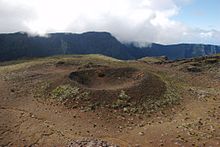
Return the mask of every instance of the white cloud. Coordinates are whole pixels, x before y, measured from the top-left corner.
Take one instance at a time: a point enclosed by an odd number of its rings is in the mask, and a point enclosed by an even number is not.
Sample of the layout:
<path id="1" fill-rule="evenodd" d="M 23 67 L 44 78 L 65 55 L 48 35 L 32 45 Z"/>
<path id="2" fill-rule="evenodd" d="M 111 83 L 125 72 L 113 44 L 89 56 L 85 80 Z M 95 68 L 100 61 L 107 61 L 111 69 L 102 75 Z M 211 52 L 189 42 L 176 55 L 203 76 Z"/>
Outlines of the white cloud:
<path id="1" fill-rule="evenodd" d="M 201 32 L 200 34 L 202 38 L 208 38 L 213 37 L 213 32 L 211 31 L 207 32 Z"/>
<path id="2" fill-rule="evenodd" d="M 109 31 L 119 39 L 123 41 L 156 42 L 163 43 L 196 42 L 201 43 L 216 43 L 220 44 L 220 41 L 213 38 L 216 37 L 220 38 L 219 31 L 202 30 L 194 28 L 190 28 L 190 26 L 186 26 L 180 22 L 173 20 L 173 16 L 178 15 L 181 5 L 189 4 L 190 0 L 114 0 L 0 0 L 0 18 L 1 16 L 0 25 L 0 32 L 23 31 L 27 31 L 33 33 L 44 34 L 50 32 L 75 32 L 98 31 Z"/>

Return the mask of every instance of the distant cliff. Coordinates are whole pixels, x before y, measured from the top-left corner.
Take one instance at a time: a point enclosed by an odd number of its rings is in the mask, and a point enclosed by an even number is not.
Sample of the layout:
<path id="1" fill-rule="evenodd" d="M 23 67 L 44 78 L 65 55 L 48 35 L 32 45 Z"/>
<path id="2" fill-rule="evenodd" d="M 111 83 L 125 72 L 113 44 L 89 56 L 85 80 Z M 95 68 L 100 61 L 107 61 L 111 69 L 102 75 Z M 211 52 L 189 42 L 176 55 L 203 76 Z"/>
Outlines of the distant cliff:
<path id="1" fill-rule="evenodd" d="M 220 53 L 220 46 L 209 45 L 195 44 L 185 44 L 169 45 L 151 44 L 146 47 L 138 47 L 134 43 L 124 44 L 122 43 L 109 33 L 105 32 L 88 32 L 83 34 L 61 33 L 54 33 L 50 34 L 46 37 L 33 36 L 29 36 L 25 33 L 0 34 L 0 61 L 5 61 L 28 57 L 38 57 L 55 55 L 66 54 L 101 54 L 119 59 L 127 60 L 130 59 L 136 59 L 141 58 L 147 56 L 166 56 L 170 59 L 174 60 L 175 59 L 189 58 L 193 57 L 209 55 L 211 54 Z"/>

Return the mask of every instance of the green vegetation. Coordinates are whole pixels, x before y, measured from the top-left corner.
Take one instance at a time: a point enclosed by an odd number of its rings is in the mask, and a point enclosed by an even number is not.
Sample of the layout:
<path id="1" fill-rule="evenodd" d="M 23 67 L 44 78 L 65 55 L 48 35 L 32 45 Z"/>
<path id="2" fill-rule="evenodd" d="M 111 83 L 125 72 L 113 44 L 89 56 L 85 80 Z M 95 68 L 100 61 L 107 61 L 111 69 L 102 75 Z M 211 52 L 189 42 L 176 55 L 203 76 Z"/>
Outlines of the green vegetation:
<path id="1" fill-rule="evenodd" d="M 81 92 L 79 88 L 77 87 L 72 87 L 72 86 L 68 84 L 66 85 L 61 85 L 57 87 L 53 90 L 52 91 L 51 93 L 52 97 L 53 98 L 57 100 L 62 102 L 63 101 L 67 100 L 68 99 L 79 100 L 83 100 L 87 101 L 89 98 L 89 94 L 91 93 L 87 92 Z"/>
<path id="2" fill-rule="evenodd" d="M 69 85 L 63 85 L 59 86 L 52 91 L 52 97 L 58 99 L 59 101 L 63 101 L 67 99 L 68 98 L 72 98 L 76 97 L 79 93 L 79 88 L 77 87 L 73 87 Z"/>
<path id="3" fill-rule="evenodd" d="M 219 60 L 215 58 L 208 58 L 210 59 L 206 59 L 205 62 L 205 63 L 210 64 L 214 64 L 219 62 Z"/>
<path id="4" fill-rule="evenodd" d="M 181 88 L 183 85 L 179 82 L 170 77 L 166 74 L 162 72 L 161 72 L 156 75 L 160 77 L 160 78 L 166 85 L 166 90 L 164 94 L 160 97 L 155 99 L 156 98 L 147 98 L 150 100 L 145 103 L 143 103 L 144 108 L 150 111 L 158 110 L 158 109 L 171 105 L 175 104 L 179 104 L 181 98 L 180 97 L 178 89 L 182 89 Z"/>
<path id="5" fill-rule="evenodd" d="M 150 64 L 157 63 L 161 63 L 166 61 L 168 59 L 166 57 L 162 56 L 160 57 L 145 57 L 138 60 L 139 61 L 141 61 L 147 63 L 152 63 Z"/>
<path id="6" fill-rule="evenodd" d="M 130 95 L 129 97 L 124 90 L 121 90 L 121 91 L 119 95 L 119 99 L 124 100 L 129 100 L 130 99 Z"/>
<path id="7" fill-rule="evenodd" d="M 127 95 L 124 90 L 121 90 L 119 95 L 115 102 L 113 102 L 112 107 L 113 108 L 123 108 L 127 106 L 129 106 L 129 102 L 130 96 Z"/>

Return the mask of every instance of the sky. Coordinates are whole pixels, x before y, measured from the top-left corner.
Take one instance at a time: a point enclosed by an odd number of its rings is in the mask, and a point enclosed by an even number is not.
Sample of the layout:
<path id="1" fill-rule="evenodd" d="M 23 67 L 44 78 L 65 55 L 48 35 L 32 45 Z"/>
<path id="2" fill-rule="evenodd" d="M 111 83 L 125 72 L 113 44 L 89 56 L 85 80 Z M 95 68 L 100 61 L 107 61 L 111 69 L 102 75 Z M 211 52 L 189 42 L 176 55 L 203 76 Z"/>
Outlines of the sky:
<path id="1" fill-rule="evenodd" d="M 122 42 L 141 42 L 139 43 L 152 42 L 165 44 L 188 43 L 192 43 L 213 44 L 220 45 L 220 20 L 218 15 L 220 15 L 220 0 L 0 0 L 0 33 L 9 33 L 21 31 L 23 32 L 27 32 L 31 35 L 45 35 L 52 32 L 65 32 L 80 33 L 90 31 L 104 31 L 109 32 Z"/>

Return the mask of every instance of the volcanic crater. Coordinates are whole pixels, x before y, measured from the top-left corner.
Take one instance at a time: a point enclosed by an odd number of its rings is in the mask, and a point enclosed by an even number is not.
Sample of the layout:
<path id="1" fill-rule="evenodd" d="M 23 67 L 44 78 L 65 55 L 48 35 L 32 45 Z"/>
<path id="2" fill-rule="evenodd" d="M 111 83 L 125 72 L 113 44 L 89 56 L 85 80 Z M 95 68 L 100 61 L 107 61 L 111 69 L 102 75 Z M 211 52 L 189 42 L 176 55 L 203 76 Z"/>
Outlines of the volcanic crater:
<path id="1" fill-rule="evenodd" d="M 164 82 L 160 78 L 155 75 L 137 68 L 131 67 L 123 67 L 117 66 L 115 67 L 103 67 L 85 68 L 71 72 L 69 75 L 69 79 L 78 87 L 87 91 L 89 91 L 90 95 L 92 101 L 97 102 L 97 101 L 109 103 L 110 104 L 116 100 L 120 96 L 121 91 L 125 91 L 126 95 L 130 96 L 130 102 L 136 103 L 140 102 L 141 103 L 153 98 L 155 99 L 153 101 L 163 96 L 166 90 L 166 86 Z"/>
<path id="2" fill-rule="evenodd" d="M 143 72 L 138 70 L 138 69 L 126 67 L 124 68 L 117 68 L 104 67 L 100 68 L 97 68 L 82 70 L 77 71 L 70 73 L 69 78 L 81 86 L 87 89 L 98 90 L 113 90 L 122 89 L 134 86 L 135 85 L 137 85 L 144 79 L 145 75 Z"/>

